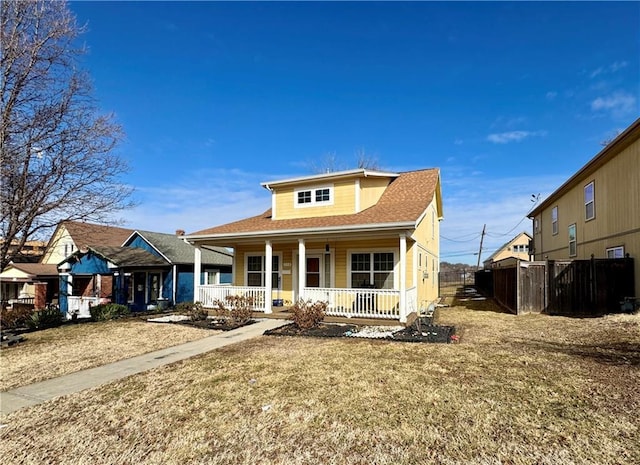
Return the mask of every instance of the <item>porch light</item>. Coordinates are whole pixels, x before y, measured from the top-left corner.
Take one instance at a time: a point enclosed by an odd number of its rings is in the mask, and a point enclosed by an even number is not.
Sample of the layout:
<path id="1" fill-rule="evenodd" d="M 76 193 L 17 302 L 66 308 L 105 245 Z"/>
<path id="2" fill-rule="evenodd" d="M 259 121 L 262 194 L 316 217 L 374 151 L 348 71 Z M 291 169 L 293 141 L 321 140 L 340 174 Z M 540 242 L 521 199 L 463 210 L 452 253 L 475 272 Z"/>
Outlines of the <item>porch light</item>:
<path id="1" fill-rule="evenodd" d="M 325 252 L 327 252 L 327 254 L 330 250 L 329 244 L 327 242 L 325 245 Z"/>

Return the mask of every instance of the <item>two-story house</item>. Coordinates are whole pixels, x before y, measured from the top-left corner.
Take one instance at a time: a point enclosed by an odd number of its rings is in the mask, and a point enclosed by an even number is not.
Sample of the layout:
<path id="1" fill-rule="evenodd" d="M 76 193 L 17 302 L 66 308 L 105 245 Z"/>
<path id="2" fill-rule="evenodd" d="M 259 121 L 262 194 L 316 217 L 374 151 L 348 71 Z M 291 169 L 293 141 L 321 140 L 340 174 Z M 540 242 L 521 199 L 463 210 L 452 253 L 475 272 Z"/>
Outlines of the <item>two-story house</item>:
<path id="1" fill-rule="evenodd" d="M 612 141 L 529 214 L 533 222 L 534 260 L 547 260 L 606 258 L 621 258 L 628 255 L 634 259 L 635 292 L 640 292 L 640 120 L 638 119 Z"/>
<path id="2" fill-rule="evenodd" d="M 271 208 L 260 215 L 189 234 L 186 239 L 196 247 L 196 271 L 199 267 L 201 247 L 214 245 L 233 248 L 233 286 L 206 285 L 199 279 L 194 283 L 196 299 L 208 307 L 230 294 L 252 296 L 256 310 L 271 313 L 275 307 L 299 300 L 328 301 L 328 315 L 395 319 L 405 323 L 408 316 L 436 301 L 438 296 L 439 247 L 439 223 L 443 217 L 440 177 L 438 168 L 399 173 L 355 169 L 261 183 L 271 193 Z"/>
<path id="3" fill-rule="evenodd" d="M 508 242 L 504 244 L 494 251 L 487 259 L 483 261 L 483 269 L 489 269 L 502 266 L 513 266 L 519 260 L 527 261 L 530 259 L 529 248 L 530 242 L 532 238 L 528 233 L 523 231 L 517 235 Z"/>

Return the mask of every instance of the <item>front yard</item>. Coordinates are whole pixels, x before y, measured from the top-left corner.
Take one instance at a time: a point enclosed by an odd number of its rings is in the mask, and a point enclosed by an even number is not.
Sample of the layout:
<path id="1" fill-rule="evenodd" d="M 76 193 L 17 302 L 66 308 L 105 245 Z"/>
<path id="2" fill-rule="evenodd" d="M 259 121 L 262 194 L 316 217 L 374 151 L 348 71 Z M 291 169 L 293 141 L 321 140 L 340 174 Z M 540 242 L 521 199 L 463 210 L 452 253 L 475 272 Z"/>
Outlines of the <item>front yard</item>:
<path id="1" fill-rule="evenodd" d="M 0 392 L 36 382 L 57 377 L 77 371 L 98 366 L 209 336 L 216 332 L 179 325 L 150 324 L 135 317 L 121 320 L 70 325 L 24 334 L 25 341 L 0 351 Z"/>
<path id="2" fill-rule="evenodd" d="M 439 322 L 460 328 L 461 344 L 417 344 L 370 340 L 298 338 L 271 336 L 225 347 L 205 355 L 8 415 L 0 432 L 0 456 L 5 463 L 214 464 L 246 463 L 279 464 L 419 464 L 607 464 L 640 463 L 640 390 L 640 316 L 623 315 L 594 319 L 574 319 L 534 315 L 518 317 L 500 312 L 485 302 L 465 302 L 466 306 L 441 309 Z"/>

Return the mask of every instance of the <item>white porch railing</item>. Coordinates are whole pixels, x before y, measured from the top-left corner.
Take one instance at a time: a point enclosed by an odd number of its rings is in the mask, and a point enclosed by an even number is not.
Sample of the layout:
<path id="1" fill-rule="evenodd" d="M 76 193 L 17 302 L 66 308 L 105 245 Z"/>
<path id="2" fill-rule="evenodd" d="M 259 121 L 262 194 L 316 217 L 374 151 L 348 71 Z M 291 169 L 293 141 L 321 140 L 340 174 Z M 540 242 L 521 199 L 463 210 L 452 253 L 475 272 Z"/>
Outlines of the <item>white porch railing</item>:
<path id="1" fill-rule="evenodd" d="M 388 319 L 400 319 L 400 291 L 387 289 L 353 289 L 347 288 L 343 289 L 333 288 L 305 288 L 302 294 L 303 300 L 320 301 L 324 301 L 328 302 L 327 314 L 335 316 L 356 317 Z"/>
<path id="2" fill-rule="evenodd" d="M 321 301 L 328 302 L 327 314 L 333 316 L 390 319 L 400 319 L 400 291 L 388 289 L 314 288 L 305 288 L 301 294 L 302 300 Z M 196 292 L 196 300 L 202 303 L 205 308 L 215 308 L 215 302 L 219 300 L 223 301 L 228 295 L 241 295 L 253 298 L 254 304 L 254 311 L 265 312 L 265 301 L 266 289 L 262 287 L 234 286 L 225 285 L 200 285 Z M 405 316 L 417 310 L 417 289 L 413 287 L 405 291 L 405 301 L 406 309 Z"/>
<path id="3" fill-rule="evenodd" d="M 265 287 L 243 286 L 221 285 L 200 285 L 197 290 L 197 298 L 194 300 L 201 302 L 205 308 L 216 308 L 215 301 L 224 301 L 227 296 L 237 296 L 237 295 L 249 297 L 254 301 L 254 311 L 261 312 L 265 312 Z"/>
<path id="4" fill-rule="evenodd" d="M 67 300 L 68 304 L 67 315 L 66 315 L 68 319 L 71 319 L 74 314 L 79 318 L 91 318 L 90 307 L 98 305 L 100 301 L 100 297 L 67 296 Z"/>

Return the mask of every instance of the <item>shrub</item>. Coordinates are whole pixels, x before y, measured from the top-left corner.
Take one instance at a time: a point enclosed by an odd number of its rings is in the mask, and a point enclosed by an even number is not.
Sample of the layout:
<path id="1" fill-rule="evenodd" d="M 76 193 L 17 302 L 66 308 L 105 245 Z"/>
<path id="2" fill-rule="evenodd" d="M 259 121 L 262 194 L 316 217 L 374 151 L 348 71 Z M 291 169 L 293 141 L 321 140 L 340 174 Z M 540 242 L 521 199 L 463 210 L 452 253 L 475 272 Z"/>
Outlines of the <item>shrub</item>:
<path id="1" fill-rule="evenodd" d="M 208 312 L 204 308 L 201 302 L 182 302 L 175 305 L 175 310 L 177 313 L 189 316 L 192 321 L 198 321 L 205 320 L 208 316 Z"/>
<path id="2" fill-rule="evenodd" d="M 247 296 L 231 295 L 226 297 L 224 301 L 217 301 L 216 303 L 220 311 L 220 314 L 229 317 L 234 324 L 241 325 L 246 324 L 251 319 L 253 308 L 253 298 Z"/>
<path id="3" fill-rule="evenodd" d="M 102 304 L 90 307 L 91 320 L 96 321 L 103 321 L 115 319 L 130 315 L 130 311 L 128 306 L 119 304 L 111 303 L 107 304 Z"/>
<path id="4" fill-rule="evenodd" d="M 314 302 L 310 301 L 298 300 L 291 309 L 292 316 L 290 318 L 299 329 L 307 329 L 315 327 L 324 319 L 327 306 L 327 302 L 319 301 Z"/>
<path id="5" fill-rule="evenodd" d="M 26 322 L 27 326 L 32 329 L 44 329 L 59 326 L 63 323 L 63 316 L 58 307 L 56 306 L 52 306 L 42 310 L 34 311 Z"/>
<path id="6" fill-rule="evenodd" d="M 5 329 L 24 327 L 34 311 L 33 306 L 25 306 L 15 305 L 10 309 L 3 309 L 0 313 L 0 328 Z"/>

